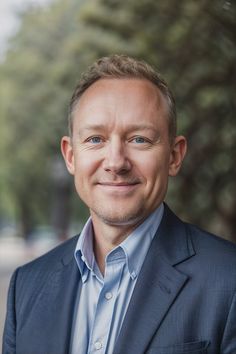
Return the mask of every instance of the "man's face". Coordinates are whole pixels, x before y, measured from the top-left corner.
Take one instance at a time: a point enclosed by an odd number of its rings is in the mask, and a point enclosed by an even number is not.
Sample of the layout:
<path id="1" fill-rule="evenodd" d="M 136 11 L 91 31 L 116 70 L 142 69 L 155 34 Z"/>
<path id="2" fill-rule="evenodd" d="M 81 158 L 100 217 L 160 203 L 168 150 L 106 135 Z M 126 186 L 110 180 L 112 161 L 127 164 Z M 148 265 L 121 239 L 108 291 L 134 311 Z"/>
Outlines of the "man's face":
<path id="1" fill-rule="evenodd" d="M 170 144 L 168 125 L 167 109 L 165 101 L 158 89 L 150 81 L 138 79 L 100 79 L 87 89 L 81 97 L 74 112 L 73 131 L 73 138 L 66 137 L 62 138 L 62 150 L 69 172 L 74 175 L 76 189 L 80 197 L 89 208 L 92 216 L 96 219 L 111 225 L 134 225 L 140 222 L 154 210 L 163 200 L 166 193 L 169 175 L 173 176 L 177 174 L 184 156 L 186 146 L 184 137 L 177 137 L 174 142 Z"/>

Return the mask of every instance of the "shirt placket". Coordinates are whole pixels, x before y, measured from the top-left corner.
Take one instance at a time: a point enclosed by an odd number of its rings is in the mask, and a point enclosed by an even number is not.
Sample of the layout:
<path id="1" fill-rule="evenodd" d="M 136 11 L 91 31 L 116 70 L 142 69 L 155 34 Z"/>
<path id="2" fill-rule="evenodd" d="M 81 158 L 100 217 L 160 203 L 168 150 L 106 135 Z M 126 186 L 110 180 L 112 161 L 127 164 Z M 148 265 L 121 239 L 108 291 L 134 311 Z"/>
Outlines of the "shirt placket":
<path id="1" fill-rule="evenodd" d="M 108 337 L 111 329 L 112 316 L 114 316 L 114 306 L 117 298 L 117 294 L 119 290 L 120 283 L 125 262 L 125 255 L 121 251 L 118 252 L 107 260 L 104 279 L 104 283 L 102 287 L 99 295 L 96 309 L 94 319 L 92 330 L 90 336 L 89 347 L 88 354 L 104 354 L 106 353 Z"/>

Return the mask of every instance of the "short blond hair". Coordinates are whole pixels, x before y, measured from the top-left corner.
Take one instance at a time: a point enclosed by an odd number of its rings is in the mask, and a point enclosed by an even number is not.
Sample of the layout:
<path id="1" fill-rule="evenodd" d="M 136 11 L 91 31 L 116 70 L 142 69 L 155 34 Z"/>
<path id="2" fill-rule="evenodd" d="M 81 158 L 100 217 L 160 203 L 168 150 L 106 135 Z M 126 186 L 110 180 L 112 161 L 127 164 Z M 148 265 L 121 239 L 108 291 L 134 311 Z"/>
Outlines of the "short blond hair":
<path id="1" fill-rule="evenodd" d="M 70 136 L 73 132 L 73 113 L 78 102 L 82 94 L 94 83 L 100 79 L 109 78 L 134 78 L 150 80 L 161 92 L 167 104 L 168 110 L 168 116 L 169 134 L 171 141 L 176 135 L 176 110 L 175 101 L 172 93 L 166 82 L 154 68 L 145 62 L 133 58 L 126 55 L 110 55 L 112 56 L 102 57 L 89 67 L 87 71 L 83 73 L 74 91 L 70 101 L 69 108 L 68 123 Z"/>

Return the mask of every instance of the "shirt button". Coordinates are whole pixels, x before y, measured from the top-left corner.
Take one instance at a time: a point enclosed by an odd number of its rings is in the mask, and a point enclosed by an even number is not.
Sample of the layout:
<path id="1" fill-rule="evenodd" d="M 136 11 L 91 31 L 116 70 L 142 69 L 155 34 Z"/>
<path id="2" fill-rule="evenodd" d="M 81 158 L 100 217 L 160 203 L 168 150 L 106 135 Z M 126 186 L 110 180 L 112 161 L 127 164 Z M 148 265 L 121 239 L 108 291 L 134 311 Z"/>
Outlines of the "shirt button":
<path id="1" fill-rule="evenodd" d="M 102 343 L 99 341 L 97 341 L 97 343 L 96 341 L 94 345 L 96 350 L 98 350 L 102 348 Z"/>
<path id="2" fill-rule="evenodd" d="M 107 292 L 105 295 L 105 298 L 108 300 L 110 300 L 112 297 L 113 296 L 111 292 Z"/>

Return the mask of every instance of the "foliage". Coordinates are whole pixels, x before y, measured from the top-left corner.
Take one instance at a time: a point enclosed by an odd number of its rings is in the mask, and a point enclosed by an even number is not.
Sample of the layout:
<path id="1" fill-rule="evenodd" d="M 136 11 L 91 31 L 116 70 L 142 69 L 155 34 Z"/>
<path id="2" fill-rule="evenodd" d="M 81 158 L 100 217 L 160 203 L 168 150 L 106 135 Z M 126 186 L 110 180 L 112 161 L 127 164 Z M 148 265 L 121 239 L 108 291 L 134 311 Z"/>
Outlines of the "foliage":
<path id="1" fill-rule="evenodd" d="M 51 166 L 58 154 L 60 136 L 66 131 L 66 107 L 73 88 L 81 72 L 98 57 L 112 53 L 126 53 L 146 60 L 160 70 L 172 88 L 176 98 L 179 120 L 179 131 L 187 136 L 189 144 L 189 152 L 181 174 L 171 184 L 167 202 L 186 219 L 199 224 L 208 229 L 232 238 L 236 236 L 236 200 L 234 196 L 236 184 L 235 154 L 236 146 L 235 103 L 236 53 L 236 8 L 233 2 L 221 0 L 211 1 L 179 0 L 128 0 L 124 2 L 116 0 L 99 0 L 75 1 L 58 0 L 45 10 L 29 9 L 21 15 L 22 25 L 13 41 L 5 61 L 0 68 L 0 87 L 1 99 L 0 122 L 3 128 L 0 132 L 1 161 L 0 188 L 1 197 L 6 201 L 5 207 L 1 205 L 0 214 L 13 200 L 21 220 L 26 208 L 25 217 L 33 225 L 40 220 L 48 220 L 51 206 L 50 201 L 53 183 Z M 78 204 L 74 209 L 77 217 Z"/>
<path id="2" fill-rule="evenodd" d="M 10 196 L 12 204 L 16 206 L 15 211 L 20 220 L 25 234 L 29 233 L 37 222 L 50 222 L 51 206 L 53 202 L 53 185 L 55 181 L 51 178 L 53 174 L 53 163 L 60 151 L 60 138 L 66 131 L 66 124 L 67 104 L 72 88 L 75 84 L 75 77 L 86 59 L 82 57 L 78 61 L 74 46 L 75 41 L 74 37 L 75 26 L 77 35 L 80 28 L 77 24 L 77 14 L 74 10 L 75 6 L 72 1 L 69 7 L 65 1 L 53 4 L 51 8 L 41 10 L 33 8 L 22 14 L 22 25 L 12 44 L 5 61 L 1 67 L 1 90 L 4 94 L 1 98 L 2 113 L 1 117 L 3 129 L 1 133 L 2 137 L 3 175 L 1 180 Z M 78 11 L 78 1 L 75 7 Z"/>

